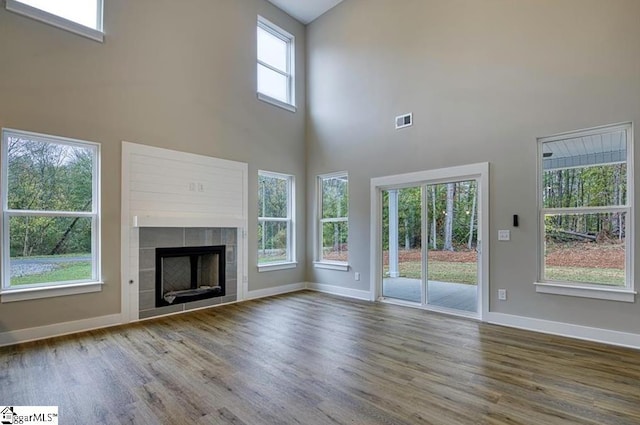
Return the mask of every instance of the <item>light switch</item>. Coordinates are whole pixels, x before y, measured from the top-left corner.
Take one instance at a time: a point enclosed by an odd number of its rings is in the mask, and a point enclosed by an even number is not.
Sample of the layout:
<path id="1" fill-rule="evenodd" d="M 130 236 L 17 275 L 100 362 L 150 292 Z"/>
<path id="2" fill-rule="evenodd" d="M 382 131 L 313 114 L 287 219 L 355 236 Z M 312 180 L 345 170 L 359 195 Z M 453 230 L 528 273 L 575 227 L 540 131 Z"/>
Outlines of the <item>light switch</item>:
<path id="1" fill-rule="evenodd" d="M 498 240 L 501 241 L 509 241 L 510 239 L 510 230 L 498 230 Z"/>

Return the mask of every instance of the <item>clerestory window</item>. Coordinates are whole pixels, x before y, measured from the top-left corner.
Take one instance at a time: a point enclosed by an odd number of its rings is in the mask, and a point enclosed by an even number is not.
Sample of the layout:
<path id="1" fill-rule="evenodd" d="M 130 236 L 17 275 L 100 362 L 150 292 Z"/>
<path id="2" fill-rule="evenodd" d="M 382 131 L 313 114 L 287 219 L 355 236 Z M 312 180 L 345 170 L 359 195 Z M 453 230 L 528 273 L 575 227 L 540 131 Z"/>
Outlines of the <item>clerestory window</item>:
<path id="1" fill-rule="evenodd" d="M 294 36 L 267 20 L 259 16 L 257 23 L 257 90 L 259 99 L 291 111 L 295 112 L 294 55 Z"/>
<path id="2" fill-rule="evenodd" d="M 102 42 L 104 37 L 103 28 L 103 0 L 6 0 L 6 9 L 46 23 L 95 40 Z"/>

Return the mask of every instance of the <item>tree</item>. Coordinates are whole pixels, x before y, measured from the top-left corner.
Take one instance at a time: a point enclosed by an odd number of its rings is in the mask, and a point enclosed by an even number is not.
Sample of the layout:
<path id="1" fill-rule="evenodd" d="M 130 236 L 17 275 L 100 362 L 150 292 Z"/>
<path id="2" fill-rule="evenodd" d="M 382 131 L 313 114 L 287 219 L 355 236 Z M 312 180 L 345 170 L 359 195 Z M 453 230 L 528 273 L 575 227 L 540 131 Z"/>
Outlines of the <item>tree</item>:
<path id="1" fill-rule="evenodd" d="M 258 228 L 258 242 L 261 250 L 260 257 L 280 256 L 286 253 L 287 241 L 287 223 L 276 219 L 288 218 L 288 178 L 264 174 L 259 174 L 258 181 L 258 215 L 261 219 Z"/>
<path id="2" fill-rule="evenodd" d="M 476 212 L 477 194 L 477 190 L 473 190 L 473 194 L 472 205 L 470 212 L 469 231 L 468 243 L 467 247 L 470 251 L 472 249 L 472 245 L 474 238 L 474 229 Z"/>
<path id="3" fill-rule="evenodd" d="M 331 221 L 326 221 L 322 223 L 322 243 L 324 248 L 329 248 L 335 252 L 347 251 L 348 225 L 348 180 L 344 177 L 333 177 L 323 179 L 322 184 L 322 206 L 321 219 L 334 219 Z"/>
<path id="4" fill-rule="evenodd" d="M 403 226 L 400 230 L 404 241 L 404 247 L 406 251 L 421 246 L 421 239 L 422 225 L 421 221 L 422 213 L 422 196 L 421 187 L 412 187 L 398 190 L 398 217 Z"/>
<path id="5" fill-rule="evenodd" d="M 55 143 L 42 142 L 13 137 L 8 140 L 8 209 L 25 211 L 50 211 L 84 212 L 92 210 L 92 189 L 93 158 L 91 150 L 81 147 Z M 10 256 L 25 256 L 70 253 L 85 253 L 91 251 L 91 218 L 57 216 L 53 214 L 48 216 L 28 215 L 9 217 Z"/>
<path id="6" fill-rule="evenodd" d="M 447 183 L 446 211 L 445 224 L 445 234 L 443 250 L 454 251 L 452 236 L 453 232 L 454 206 L 455 187 L 456 187 L 455 183 Z"/>
<path id="7" fill-rule="evenodd" d="M 600 164 L 562 169 L 547 169 L 543 175 L 543 204 L 545 208 L 578 208 L 588 206 L 592 207 L 624 205 L 626 201 L 626 163 L 614 163 L 612 164 Z M 618 213 L 591 213 L 589 214 L 558 214 L 547 216 L 545 220 L 545 232 L 549 240 L 558 242 L 569 241 L 594 241 L 605 238 L 617 238 L 620 242 L 624 237 L 624 214 Z"/>

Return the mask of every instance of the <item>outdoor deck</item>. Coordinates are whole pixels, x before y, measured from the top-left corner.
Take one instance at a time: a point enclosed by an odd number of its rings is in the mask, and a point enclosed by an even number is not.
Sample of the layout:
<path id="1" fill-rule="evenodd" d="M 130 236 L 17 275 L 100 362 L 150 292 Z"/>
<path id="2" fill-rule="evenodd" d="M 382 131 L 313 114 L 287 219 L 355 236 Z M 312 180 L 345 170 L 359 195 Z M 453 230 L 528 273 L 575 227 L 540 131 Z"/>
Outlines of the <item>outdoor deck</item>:
<path id="1" fill-rule="evenodd" d="M 435 281 L 429 280 L 428 284 L 429 304 L 435 306 L 473 312 L 477 312 L 477 286 L 475 285 Z M 415 302 L 420 302 L 421 298 L 421 287 L 422 281 L 418 279 L 414 279 L 400 277 L 396 278 L 383 278 L 383 296 L 396 299 Z"/>

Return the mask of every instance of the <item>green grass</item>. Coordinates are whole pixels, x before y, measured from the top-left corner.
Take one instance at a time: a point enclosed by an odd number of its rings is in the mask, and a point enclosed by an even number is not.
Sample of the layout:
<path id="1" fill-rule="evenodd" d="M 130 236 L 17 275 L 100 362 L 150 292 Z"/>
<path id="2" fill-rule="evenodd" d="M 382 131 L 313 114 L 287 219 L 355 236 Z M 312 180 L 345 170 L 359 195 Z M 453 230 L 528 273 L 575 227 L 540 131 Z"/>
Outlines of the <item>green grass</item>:
<path id="1" fill-rule="evenodd" d="M 462 283 L 475 285 L 477 282 L 477 267 L 476 263 L 449 262 L 434 261 L 430 261 L 428 265 L 428 276 L 429 280 L 443 281 L 445 282 Z M 403 277 L 417 279 L 421 279 L 421 262 L 401 262 L 399 265 L 400 276 Z M 384 269 L 385 274 L 388 273 L 388 268 L 386 265 Z"/>
<path id="2" fill-rule="evenodd" d="M 428 280 L 447 282 L 460 283 L 475 285 L 477 284 L 477 263 L 448 262 L 432 261 L 428 263 Z"/>
<path id="3" fill-rule="evenodd" d="M 261 256 L 259 253 L 258 260 L 258 264 L 262 264 L 276 262 L 284 262 L 287 260 L 286 253 L 285 254 L 279 255 Z"/>
<path id="4" fill-rule="evenodd" d="M 624 270 L 616 269 L 573 267 L 561 267 L 555 266 L 546 268 L 547 276 L 545 277 L 549 280 L 572 282 L 598 283 L 616 286 L 624 286 L 625 278 Z M 438 281 L 457 283 L 471 284 L 475 285 L 477 282 L 477 267 L 476 263 L 430 261 L 428 265 L 428 279 Z M 414 262 L 401 262 L 399 265 L 400 276 L 408 278 L 421 279 L 421 262 L 416 261 Z M 384 266 L 384 274 L 388 275 L 388 267 Z"/>
<path id="5" fill-rule="evenodd" d="M 602 268 L 568 267 L 552 266 L 554 267 L 546 267 L 546 279 L 555 281 L 570 282 L 595 283 L 616 286 L 625 286 L 625 271 L 620 269 Z"/>
<path id="6" fill-rule="evenodd" d="M 58 282 L 90 279 L 92 274 L 92 266 L 90 261 L 85 262 L 62 263 L 58 265 L 56 269 L 43 273 L 23 276 L 11 278 L 11 286 L 44 283 Z"/>

